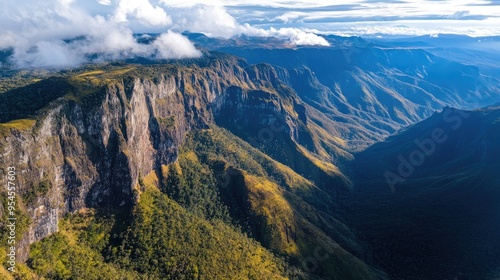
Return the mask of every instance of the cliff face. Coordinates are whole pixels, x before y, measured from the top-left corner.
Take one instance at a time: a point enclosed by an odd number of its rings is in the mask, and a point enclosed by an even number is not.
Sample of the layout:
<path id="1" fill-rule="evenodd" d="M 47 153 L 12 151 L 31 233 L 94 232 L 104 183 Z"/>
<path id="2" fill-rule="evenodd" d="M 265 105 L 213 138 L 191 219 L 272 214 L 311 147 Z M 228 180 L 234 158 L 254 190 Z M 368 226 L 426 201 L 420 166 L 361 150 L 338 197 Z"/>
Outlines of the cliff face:
<path id="1" fill-rule="evenodd" d="M 208 103 L 221 93 L 224 86 L 220 79 L 235 74 L 226 72 L 235 70 L 218 64 L 209 75 L 197 76 L 188 69 L 180 69 L 176 75 L 161 74 L 151 79 L 131 77 L 109 81 L 104 85 L 95 85 L 87 97 L 67 95 L 54 101 L 37 118 L 36 122 L 26 120 L 23 126 L 17 125 L 15 120 L 1 127 L 2 134 L 0 160 L 3 166 L 13 166 L 17 169 L 20 186 L 17 193 L 23 198 L 25 209 L 31 218 L 29 230 L 24 234 L 19 251 L 22 260 L 26 259 L 27 245 L 58 231 L 58 221 L 62 215 L 90 206 L 108 206 L 121 207 L 132 204 L 134 188 L 140 176 L 144 176 L 156 168 L 176 160 L 179 146 L 187 132 L 194 128 L 204 128 L 212 119 Z M 73 78 L 72 83 L 83 84 L 92 82 L 92 76 Z M 41 184 L 50 188 L 38 188 Z M 33 198 L 26 198 L 32 192 Z"/>
<path id="2" fill-rule="evenodd" d="M 284 120 L 284 135 L 281 139 L 294 148 L 296 154 L 301 144 L 313 153 L 322 144 L 314 142 L 307 126 L 306 110 L 293 90 L 283 85 L 272 67 L 264 65 L 262 69 L 249 67 L 235 58 L 231 58 L 207 60 L 206 65 L 177 66 L 127 68 L 108 73 L 93 71 L 70 77 L 62 83 L 60 79 L 30 92 L 34 95 L 22 101 L 23 91 L 17 93 L 21 98 L 20 103 L 29 104 L 38 95 L 44 96 L 45 104 L 29 108 L 44 108 L 32 113 L 12 115 L 23 120 L 4 119 L 7 123 L 0 125 L 0 161 L 3 166 L 14 166 L 18 170 L 20 187 L 17 192 L 23 199 L 23 207 L 31 219 L 29 228 L 23 235 L 19 249 L 20 260 L 27 260 L 28 245 L 58 231 L 58 222 L 64 214 L 88 207 L 130 207 L 134 202 L 134 188 L 142 177 L 176 160 L 186 134 L 193 129 L 207 128 L 217 118 L 221 124 L 239 123 L 241 127 L 249 127 L 250 122 L 245 122 L 245 114 L 254 110 L 263 127 L 272 125 L 275 120 Z M 313 164 L 311 158 L 304 157 L 308 164 L 296 166 L 282 157 L 282 162 L 299 171 Z"/>

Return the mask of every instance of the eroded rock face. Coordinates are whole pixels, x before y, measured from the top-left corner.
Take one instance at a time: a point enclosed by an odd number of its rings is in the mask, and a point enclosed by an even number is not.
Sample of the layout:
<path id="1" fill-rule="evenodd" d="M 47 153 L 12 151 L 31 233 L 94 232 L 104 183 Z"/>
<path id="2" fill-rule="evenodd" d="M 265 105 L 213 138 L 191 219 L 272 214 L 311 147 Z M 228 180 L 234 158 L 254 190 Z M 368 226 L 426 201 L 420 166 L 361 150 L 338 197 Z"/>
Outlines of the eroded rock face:
<path id="1" fill-rule="evenodd" d="M 19 247 L 20 261 L 28 259 L 28 245 L 57 231 L 60 216 L 87 207 L 102 206 L 125 207 L 133 202 L 133 189 L 137 184 L 140 176 L 144 176 L 162 165 L 171 163 L 177 159 L 178 149 L 188 131 L 194 128 L 206 128 L 213 118 L 209 103 L 219 95 L 239 70 L 235 64 L 232 69 L 226 65 L 216 64 L 210 73 L 198 73 L 184 69 L 175 75 L 159 74 L 155 79 L 128 78 L 110 83 L 99 93 L 92 104 L 83 103 L 64 97 L 52 103 L 44 115 L 39 117 L 35 125 L 28 129 L 12 129 L 0 139 L 0 160 L 3 166 L 13 166 L 17 168 L 19 186 L 18 195 L 23 198 L 26 211 L 31 219 L 29 230 L 24 234 Z M 42 184 L 50 187 L 46 190 L 37 191 Z M 33 196 L 29 201 L 25 197 L 31 189 Z"/>
<path id="2" fill-rule="evenodd" d="M 23 198 L 25 210 L 31 218 L 29 230 L 24 234 L 19 251 L 21 261 L 26 259 L 29 245 L 57 231 L 59 217 L 86 207 L 130 207 L 134 202 L 134 189 L 140 178 L 176 160 L 179 148 L 188 132 L 194 129 L 207 128 L 218 119 L 242 124 L 252 111 L 260 126 L 265 127 L 279 125 L 284 141 L 293 146 L 295 142 L 315 153 L 320 144 L 312 141 L 308 123 L 308 110 L 295 92 L 280 80 L 288 74 L 284 69 L 275 69 L 269 65 L 249 66 L 235 58 L 213 59 L 201 65 L 166 67 L 152 71 L 142 69 L 136 73 L 92 85 L 94 78 L 69 80 L 70 92 L 49 102 L 32 127 L 20 129 L 13 128 L 7 133 L 0 133 L 0 160 L 3 166 L 14 166 L 18 169 L 20 188 L 18 192 L 20 196 L 31 195 L 29 199 Z"/>

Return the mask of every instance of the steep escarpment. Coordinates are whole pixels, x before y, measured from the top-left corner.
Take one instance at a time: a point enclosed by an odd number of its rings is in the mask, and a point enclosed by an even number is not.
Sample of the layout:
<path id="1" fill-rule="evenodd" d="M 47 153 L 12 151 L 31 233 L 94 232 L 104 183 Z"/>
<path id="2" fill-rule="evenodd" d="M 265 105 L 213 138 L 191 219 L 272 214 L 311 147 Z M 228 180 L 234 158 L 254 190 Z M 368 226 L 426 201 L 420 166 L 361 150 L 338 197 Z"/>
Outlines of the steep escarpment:
<path id="1" fill-rule="evenodd" d="M 46 246 L 59 246 L 75 234 L 89 234 L 59 228 L 63 216 L 78 216 L 83 209 L 95 208 L 116 216 L 110 220 L 116 225 L 105 231 L 112 237 L 103 239 L 105 245 L 96 256 L 94 247 L 74 247 L 75 252 L 86 251 L 94 261 L 104 256 L 113 266 L 105 268 L 112 272 L 116 267 L 142 272 L 143 267 L 132 266 L 130 262 L 138 259 L 149 264 L 148 255 L 139 249 L 158 241 L 147 222 L 153 216 L 167 223 L 189 223 L 198 230 L 212 232 L 209 236 L 192 236 L 203 243 L 212 241 L 211 246 L 193 252 L 193 256 L 178 263 L 152 264 L 150 277 L 161 278 L 176 270 L 189 271 L 195 275 L 197 270 L 208 269 L 209 263 L 193 267 L 198 255 L 214 254 L 221 245 L 217 236 L 227 236 L 246 245 L 248 256 L 257 254 L 263 263 L 256 262 L 253 272 L 266 263 L 273 266 L 269 273 L 277 277 L 297 275 L 305 278 L 343 276 L 360 279 L 372 279 L 381 274 L 362 261 L 364 252 L 336 212 L 336 201 L 350 188 L 350 182 L 332 162 L 343 162 L 351 158 L 345 150 L 343 140 L 324 132 L 327 126 L 320 126 L 321 115 L 313 108 L 304 104 L 295 91 L 280 80 L 287 74 L 268 65 L 251 66 L 232 56 L 209 55 L 200 60 L 178 64 L 142 66 L 124 65 L 104 70 L 90 69 L 56 79 L 46 80 L 0 95 L 9 104 L 28 108 L 2 117 L 0 145 L 2 166 L 15 166 L 18 171 L 20 207 L 30 219 L 29 228 L 20 234 L 19 261 L 28 260 L 31 269 L 48 277 L 72 270 L 69 266 L 58 272 L 45 271 L 46 266 L 37 266 Z M 195 151 L 213 137 L 195 139 L 196 144 L 180 149 L 188 135 L 212 128 L 216 130 L 219 124 L 242 138 L 232 136 L 216 143 L 217 148 L 229 149 L 227 156 L 213 160 L 214 152 Z M 167 259 L 172 257 L 164 252 L 174 252 L 190 240 L 178 239 L 176 232 L 158 246 L 166 249 L 157 251 L 159 257 Z M 239 149 L 260 151 L 258 164 L 249 156 L 240 157 L 237 163 L 230 160 Z M 254 141 L 241 131 L 257 129 L 257 137 L 270 130 L 275 141 L 270 142 L 261 137 Z M 43 241 L 40 250 L 28 256 L 30 244 L 52 235 Z M 316 248 L 326 249 L 329 257 L 318 260 Z M 217 179 L 221 174 L 235 181 L 229 185 Z M 274 258 L 273 253 L 290 259 L 286 263 Z M 240 265 L 247 259 L 243 256 L 230 267 Z M 71 258 L 67 252 L 61 252 L 61 258 Z M 205 172 L 203 179 L 196 174 L 196 170 Z M 252 145 L 238 143 L 244 139 Z"/>
<path id="2" fill-rule="evenodd" d="M 230 87 L 218 98 L 214 102 L 215 119 L 217 124 L 229 129 L 242 138 L 280 162 L 290 167 L 300 174 L 310 179 L 315 180 L 318 185 L 325 186 L 339 185 L 344 186 L 349 185 L 348 180 L 333 182 L 328 179 L 333 177 L 341 179 L 342 175 L 337 167 L 327 162 L 343 162 L 349 158 L 341 139 L 321 131 L 315 130 L 317 124 L 309 116 L 316 111 L 304 104 L 293 89 L 284 84 L 279 77 L 279 71 L 269 65 L 262 64 L 246 68 L 250 78 L 256 85 L 258 89 L 249 89 L 238 87 Z M 315 156 L 325 161 L 321 164 L 315 163 Z"/>
<path id="3" fill-rule="evenodd" d="M 236 74 L 224 68 L 221 61 L 210 72 L 197 76 L 187 68 L 168 68 L 165 72 L 152 70 L 155 77 L 142 77 L 138 74 L 125 77 L 121 74 L 133 69 L 120 69 L 113 73 L 87 72 L 61 80 L 57 79 L 41 82 L 44 86 L 34 90 L 28 89 L 25 97 L 21 89 L 16 96 L 7 91 L 1 99 L 10 100 L 22 108 L 25 104 L 39 103 L 31 107 L 39 110 L 27 110 L 21 113 L 26 120 L 9 120 L 15 115 L 2 115 L 4 121 L 11 121 L 1 125 L 1 161 L 3 166 L 14 166 L 18 170 L 20 183 L 20 194 L 25 195 L 43 182 L 50 186 L 24 205 L 32 220 L 31 227 L 23 239 L 26 245 L 57 231 L 57 223 L 60 216 L 87 206 L 110 205 L 121 207 L 132 203 L 132 190 L 141 174 L 147 174 L 160 166 L 174 161 L 177 157 L 177 150 L 186 133 L 192 129 L 206 127 L 212 117 L 206 104 L 222 91 L 222 87 Z M 43 95 L 42 100 L 32 99 Z M 36 88 L 36 84 L 28 87 Z M 25 246 L 21 251 L 27 251 Z"/>

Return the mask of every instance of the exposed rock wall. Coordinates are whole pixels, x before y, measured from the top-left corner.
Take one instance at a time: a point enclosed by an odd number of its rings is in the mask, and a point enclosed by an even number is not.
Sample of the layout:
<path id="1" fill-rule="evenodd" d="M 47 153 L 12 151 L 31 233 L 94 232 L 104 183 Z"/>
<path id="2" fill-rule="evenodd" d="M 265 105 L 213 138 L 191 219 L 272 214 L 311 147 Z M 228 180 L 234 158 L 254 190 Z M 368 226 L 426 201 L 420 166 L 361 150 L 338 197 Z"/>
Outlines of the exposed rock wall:
<path id="1" fill-rule="evenodd" d="M 194 128 L 206 128 L 213 119 L 209 103 L 219 95 L 232 79 L 243 78 L 234 76 L 243 73 L 237 65 L 228 66 L 221 63 L 201 73 L 184 68 L 174 75 L 160 73 L 154 78 L 130 77 L 108 83 L 105 88 L 97 92 L 97 101 L 92 104 L 82 103 L 66 97 L 59 98 L 49 106 L 32 127 L 22 129 L 12 128 L 0 140 L 0 160 L 2 167 L 13 166 L 17 168 L 19 184 L 18 194 L 21 198 L 44 182 L 51 187 L 42 193 L 36 193 L 32 201 L 24 201 L 23 208 L 31 218 L 29 230 L 23 235 L 19 249 L 20 260 L 27 259 L 28 245 L 57 231 L 59 218 L 67 213 L 91 206 L 103 206 L 124 207 L 133 203 L 133 189 L 140 177 L 163 165 L 177 160 L 178 148 L 187 133 Z"/>
<path id="2" fill-rule="evenodd" d="M 140 178 L 176 160 L 179 148 L 188 132 L 194 129 L 206 128 L 217 119 L 224 118 L 224 122 L 235 122 L 247 128 L 251 127 L 243 118 L 250 111 L 263 127 L 282 126 L 283 140 L 291 146 L 302 145 L 315 154 L 321 143 L 313 139 L 308 124 L 307 110 L 296 93 L 282 82 L 280 77 L 286 77 L 286 70 L 273 68 L 269 65 L 250 66 L 233 57 L 223 59 L 210 59 L 204 64 L 185 66 L 161 67 L 154 69 L 140 68 L 137 72 L 107 80 L 89 75 L 70 77 L 63 83 L 71 85 L 69 93 L 50 102 L 38 116 L 35 124 L 29 127 L 8 129 L 8 133 L 0 133 L 0 160 L 3 166 L 13 166 L 17 168 L 21 185 L 18 193 L 21 197 L 31 194 L 31 200 L 24 199 L 24 207 L 31 219 L 29 230 L 24 234 L 19 251 L 21 261 L 27 259 L 28 245 L 57 231 L 59 217 L 86 207 L 102 206 L 107 207 L 127 207 L 134 203 L 134 189 Z"/>

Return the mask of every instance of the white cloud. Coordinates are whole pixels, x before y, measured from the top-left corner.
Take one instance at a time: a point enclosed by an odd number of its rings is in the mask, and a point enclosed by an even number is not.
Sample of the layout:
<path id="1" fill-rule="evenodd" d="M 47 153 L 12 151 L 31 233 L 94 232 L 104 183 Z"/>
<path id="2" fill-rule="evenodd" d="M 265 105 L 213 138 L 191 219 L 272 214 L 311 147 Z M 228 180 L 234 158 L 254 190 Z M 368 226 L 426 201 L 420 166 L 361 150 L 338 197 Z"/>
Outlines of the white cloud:
<path id="1" fill-rule="evenodd" d="M 442 34 L 460 34 L 473 37 L 496 36 L 500 36 L 500 18 L 489 18 L 482 20 L 467 20 L 466 24 L 461 20 L 445 19 L 439 20 L 439 24 L 433 21 L 419 20 L 403 20 L 383 22 L 378 22 L 374 21 L 350 23 L 348 25 L 344 23 L 323 23 L 313 27 L 323 30 L 328 30 L 317 33 L 332 34 L 344 36 L 362 36 L 382 34 L 391 35 L 399 35 L 414 36 Z"/>
<path id="2" fill-rule="evenodd" d="M 241 34 L 246 34 L 251 36 L 262 37 L 276 37 L 289 40 L 291 44 L 298 46 L 310 45 L 326 46 L 330 45 L 326 39 L 322 37 L 311 32 L 306 31 L 296 28 L 283 28 L 277 29 L 273 28 L 267 29 L 256 28 L 248 24 L 239 27 L 239 29 Z"/>
<path id="3" fill-rule="evenodd" d="M 214 6 L 224 6 L 224 5 L 223 1 L 219 0 L 160 0 L 160 2 L 167 6 L 173 7 L 176 8 L 192 8 L 198 5 L 202 5 L 209 6 L 213 5 Z"/>
<path id="4" fill-rule="evenodd" d="M 16 2 L 4 1 L 0 14 L 0 48 L 14 47 L 18 66 L 36 65 L 71 66 L 84 61 L 90 54 L 99 53 L 103 57 L 109 59 L 143 56 L 163 58 L 195 56 L 200 55 L 191 43 L 179 33 L 183 31 L 200 32 L 212 36 L 226 38 L 243 34 L 266 37 L 273 36 L 285 39 L 295 45 L 328 45 L 327 41 L 313 30 L 342 35 L 398 34 L 413 35 L 448 33 L 457 33 L 475 36 L 500 35 L 500 9 L 489 1 L 479 0 L 430 1 L 426 0 L 392 2 L 360 0 L 340 0 L 335 2 L 324 0 L 214 0 L 68 0 L 25 0 Z M 132 34 L 145 32 L 165 33 L 150 45 L 139 44 Z M 76 41 L 66 41 L 77 36 L 82 37 Z"/>
<path id="5" fill-rule="evenodd" d="M 14 48 L 13 61 L 17 67 L 72 67 L 88 61 L 88 57 L 94 54 L 98 54 L 100 59 L 121 59 L 139 56 L 155 58 L 174 58 L 197 57 L 201 54 L 188 39 L 180 34 L 167 30 L 171 27 L 171 19 L 163 8 L 153 5 L 147 0 L 136 1 L 124 0 L 119 0 L 116 6 L 110 8 L 107 13 L 99 14 L 93 14 L 97 7 L 110 1 L 91 2 L 67 0 L 49 0 L 42 2 L 34 0 L 27 0 L 17 5 L 6 6 L 10 11 L 0 11 L 0 44 L 0 48 Z M 156 26 L 166 32 L 151 44 L 147 45 L 138 43 L 132 33 L 147 30 L 152 26 Z"/>
<path id="6" fill-rule="evenodd" d="M 201 52 L 195 48 L 191 42 L 185 37 L 180 34 L 170 31 L 161 35 L 157 38 L 153 44 L 156 49 L 158 53 L 156 58 L 164 58 L 162 59 L 171 58 L 180 58 L 199 57 L 201 56 Z"/>
<path id="7" fill-rule="evenodd" d="M 337 0 L 339 1 L 323 0 L 224 0 L 230 12 L 239 22 L 242 18 L 248 20 L 258 14 L 260 19 L 259 26 L 267 28 L 272 27 L 294 27 L 302 29 L 313 28 L 329 33 L 356 35 L 373 34 L 369 30 L 374 28 L 384 32 L 400 32 L 399 35 L 426 34 L 431 34 L 437 31 L 478 36 L 493 35 L 500 35 L 500 26 L 496 23 L 500 17 L 500 5 L 499 1 L 475 0 L 445 0 L 439 1 L 427 0 L 405 1 Z M 389 27 L 401 24 L 409 25 L 407 30 Z M 253 9 L 245 9 L 249 4 Z M 407 34 L 406 31 L 412 32 Z"/>
<path id="8" fill-rule="evenodd" d="M 172 20 L 168 14 L 166 13 L 164 9 L 158 6 L 154 6 L 147 0 L 120 0 L 114 16 L 115 21 L 119 22 L 123 22 L 127 21 L 130 16 L 134 17 L 142 23 L 152 25 L 162 25 L 164 26 L 172 24 Z"/>
<path id="9" fill-rule="evenodd" d="M 46 66 L 63 67 L 71 67 L 87 61 L 90 56 L 98 54 L 99 59 L 120 59 L 138 56 L 157 58 L 174 58 L 197 57 L 201 54 L 188 39 L 178 33 L 184 31 L 201 32 L 211 36 L 228 38 L 242 34 L 265 37 L 272 36 L 288 39 L 293 45 L 328 45 L 325 39 L 310 32 L 303 31 L 297 28 L 259 28 L 246 24 L 240 24 L 225 8 L 222 1 L 132 0 L 98 0 L 94 1 L 72 0 L 25 0 L 18 4 L 8 3 L 0 13 L 0 48 L 14 47 L 14 61 L 18 67 Z M 133 34 L 137 32 L 153 32 L 164 33 L 149 45 L 139 44 Z"/>
<path id="10" fill-rule="evenodd" d="M 258 28 L 249 24 L 239 24 L 235 18 L 227 12 L 223 6 L 217 5 L 185 5 L 175 4 L 177 19 L 174 15 L 174 27 L 178 30 L 203 33 L 209 36 L 216 37 L 229 38 L 233 36 L 244 34 L 259 37 L 268 37 L 272 36 L 287 39 L 294 45 L 315 45 L 328 46 L 329 44 L 324 38 L 310 32 L 305 32 L 298 28 L 282 28 L 278 29 L 272 28 L 266 29 L 262 28 Z"/>
<path id="11" fill-rule="evenodd" d="M 271 36 L 281 37 L 285 37 L 289 38 L 290 42 L 295 45 L 313 45 L 328 46 L 330 45 L 325 38 L 309 32 L 306 32 L 296 28 L 281 28 L 281 29 L 271 32 Z"/>
<path id="12" fill-rule="evenodd" d="M 276 17 L 276 19 L 283 21 L 284 23 L 288 23 L 289 22 L 297 19 L 304 15 L 304 13 L 298 12 L 288 12 Z"/>
<path id="13" fill-rule="evenodd" d="M 258 36 L 278 36 L 285 37 L 284 33 L 294 37 L 289 40 L 297 44 L 325 44 L 313 34 L 306 35 L 283 30 L 281 33 L 271 31 L 271 26 L 278 30 L 285 28 L 293 28 L 299 30 L 315 29 L 330 33 L 350 35 L 361 35 L 381 33 L 403 35 L 418 35 L 440 33 L 452 33 L 476 36 L 500 35 L 500 28 L 498 24 L 500 17 L 500 10 L 499 5 L 493 5 L 491 1 L 479 0 L 454 0 L 436 1 L 428 0 L 406 1 L 397 1 L 339 0 L 334 2 L 327 0 L 227 0 L 212 1 L 202 0 L 161 0 L 170 7 L 185 9 L 180 14 L 185 20 L 183 25 L 179 26 L 179 30 L 189 30 L 195 32 L 202 32 L 209 35 L 225 37 L 243 33 Z M 201 15 L 198 10 L 202 7 L 207 7 L 216 4 L 218 11 L 225 16 L 211 16 L 207 9 L 204 22 L 199 16 L 196 20 L 183 15 L 196 14 Z M 253 22 L 250 29 L 246 26 L 245 21 Z M 231 25 L 221 25 L 225 22 L 231 22 Z M 217 23 L 216 18 L 231 20 L 221 20 Z M 408 25 L 400 29 L 399 25 Z M 236 21 L 237 29 L 233 30 Z"/>
<path id="14" fill-rule="evenodd" d="M 16 45 L 16 41 L 17 35 L 10 31 L 5 31 L 1 33 L 0 34 L 0 49 L 3 49 L 11 47 Z"/>
<path id="15" fill-rule="evenodd" d="M 29 66 L 34 65 L 38 66 L 61 67 L 76 66 L 84 62 L 84 58 L 71 46 L 69 46 L 62 41 L 57 41 L 40 41 L 31 46 L 27 49 L 23 48 L 17 48 L 14 53 L 14 58 L 17 62 L 19 66 Z"/>
<path id="16" fill-rule="evenodd" d="M 176 24 L 174 25 L 178 30 L 204 33 L 209 36 L 228 38 L 236 34 L 239 25 L 235 18 L 229 14 L 227 12 L 224 7 L 215 5 L 196 5 L 185 8 L 176 8 L 177 16 L 175 20 Z"/>
<path id="17" fill-rule="evenodd" d="M 96 0 L 99 4 L 103 5 L 108 6 L 112 4 L 110 0 Z"/>

